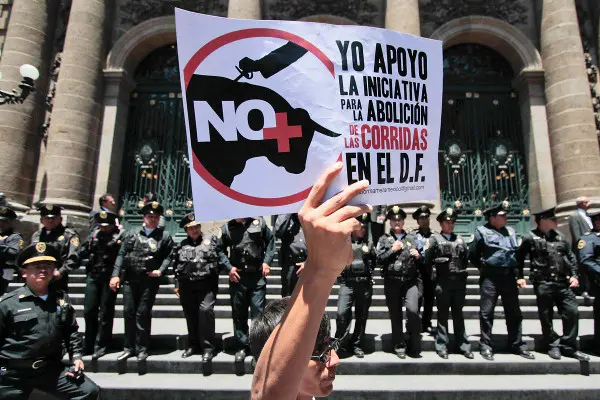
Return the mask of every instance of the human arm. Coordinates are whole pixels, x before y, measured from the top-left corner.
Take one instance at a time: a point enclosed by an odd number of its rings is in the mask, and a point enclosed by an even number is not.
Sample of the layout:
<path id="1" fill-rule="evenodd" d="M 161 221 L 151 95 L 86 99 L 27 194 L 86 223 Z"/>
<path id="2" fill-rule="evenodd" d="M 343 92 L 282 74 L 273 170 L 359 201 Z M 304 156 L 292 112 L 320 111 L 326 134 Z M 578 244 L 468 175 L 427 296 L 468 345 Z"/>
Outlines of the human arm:
<path id="1" fill-rule="evenodd" d="M 521 243 L 517 249 L 515 254 L 517 265 L 518 274 L 518 279 L 524 279 L 524 266 L 526 258 L 530 256 L 533 242 L 533 238 L 528 234 L 523 236 Z"/>
<path id="2" fill-rule="evenodd" d="M 483 243 L 482 237 L 478 229 L 474 235 L 474 240 L 470 243 L 469 254 L 469 260 L 476 268 L 481 269 L 482 265 L 481 264 L 481 255 L 482 251 Z"/>
<path id="3" fill-rule="evenodd" d="M 66 253 L 63 264 L 58 271 L 61 276 L 74 270 L 79 268 L 80 264 L 79 251 L 80 243 L 80 239 L 78 235 L 73 231 L 70 236 L 68 243 L 66 243 L 64 248 Z"/>
<path id="4" fill-rule="evenodd" d="M 0 259 L 5 263 L 14 263 L 16 260 L 23 246 L 23 240 L 21 234 L 13 233 L 4 239 L 0 241 Z"/>
<path id="5" fill-rule="evenodd" d="M 171 263 L 171 259 L 170 256 L 175 246 L 175 243 L 171 235 L 167 231 L 163 234 L 166 236 L 163 240 L 163 244 L 161 247 L 161 257 L 163 260 L 158 270 L 160 272 L 159 277 L 166 273 Z"/>

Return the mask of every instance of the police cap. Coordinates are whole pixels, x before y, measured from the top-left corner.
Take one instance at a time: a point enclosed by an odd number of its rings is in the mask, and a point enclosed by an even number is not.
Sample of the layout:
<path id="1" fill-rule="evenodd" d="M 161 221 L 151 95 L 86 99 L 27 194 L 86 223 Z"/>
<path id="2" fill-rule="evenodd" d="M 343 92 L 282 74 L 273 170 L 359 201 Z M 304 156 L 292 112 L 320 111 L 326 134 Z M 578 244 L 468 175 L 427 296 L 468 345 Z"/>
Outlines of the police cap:
<path id="1" fill-rule="evenodd" d="M 452 208 L 447 208 L 441 212 L 436 218 L 438 222 L 449 221 L 456 221 L 457 217 L 460 212 L 460 211 L 456 210 Z"/>
<path id="2" fill-rule="evenodd" d="M 183 217 L 179 224 L 180 228 L 186 228 L 194 226 L 201 225 L 201 223 L 200 222 L 195 220 L 195 216 L 194 213 L 189 213 Z"/>
<path id="3" fill-rule="evenodd" d="M 600 210 L 596 210 L 592 212 L 588 212 L 588 216 L 593 220 L 600 219 Z"/>
<path id="4" fill-rule="evenodd" d="M 417 220 L 422 217 L 424 217 L 429 218 L 431 214 L 430 208 L 425 205 L 422 205 L 416 209 L 413 213 L 412 215 L 413 219 Z"/>
<path id="5" fill-rule="evenodd" d="M 364 213 L 360 215 L 355 218 L 363 225 L 366 225 L 369 221 L 370 223 L 370 216 L 368 213 Z"/>
<path id="6" fill-rule="evenodd" d="M 510 203 L 508 201 L 505 201 L 498 203 L 484 210 L 483 213 L 486 217 L 494 216 L 499 215 L 505 215 L 507 214 L 510 207 Z"/>
<path id="7" fill-rule="evenodd" d="M 162 215 L 164 211 L 163 207 L 159 202 L 155 201 L 151 201 L 146 204 L 142 207 L 141 212 L 143 215 L 152 214 Z"/>
<path id="8" fill-rule="evenodd" d="M 50 244 L 43 242 L 38 242 L 27 247 L 21 252 L 17 260 L 17 265 L 21 268 L 25 268 L 29 264 L 36 262 L 43 261 L 57 262 L 60 258 L 60 254 L 58 250 Z"/>
<path id="9" fill-rule="evenodd" d="M 41 206 L 38 210 L 40 213 L 41 217 L 50 217 L 48 218 L 56 217 L 60 217 L 61 215 L 62 208 L 59 206 L 54 205 L 50 204 L 46 204 Z"/>
<path id="10" fill-rule="evenodd" d="M 114 225 L 116 222 L 117 215 L 114 213 L 107 211 L 101 210 L 101 211 L 95 214 L 94 217 L 95 221 L 101 226 L 107 226 Z"/>
<path id="11" fill-rule="evenodd" d="M 17 216 L 14 210 L 9 207 L 0 207 L 0 220 L 13 220 L 17 218 Z"/>
<path id="12" fill-rule="evenodd" d="M 537 221 L 544 219 L 556 219 L 556 213 L 555 215 L 556 207 L 553 207 L 549 209 L 538 210 L 532 213 Z"/>
<path id="13" fill-rule="evenodd" d="M 392 205 L 388 207 L 386 214 L 386 218 L 392 220 L 398 220 L 400 219 L 404 220 L 405 219 L 407 215 L 405 211 L 398 205 Z"/>

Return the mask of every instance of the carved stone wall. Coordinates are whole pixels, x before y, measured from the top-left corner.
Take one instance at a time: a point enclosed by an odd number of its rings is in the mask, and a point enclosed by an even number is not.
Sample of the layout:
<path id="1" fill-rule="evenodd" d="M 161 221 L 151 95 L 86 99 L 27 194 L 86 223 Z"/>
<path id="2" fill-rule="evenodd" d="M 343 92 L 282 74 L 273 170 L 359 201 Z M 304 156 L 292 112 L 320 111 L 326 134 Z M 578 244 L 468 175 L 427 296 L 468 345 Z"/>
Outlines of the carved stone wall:
<path id="1" fill-rule="evenodd" d="M 262 11 L 264 19 L 285 20 L 297 20 L 311 16 L 318 15 L 331 15 L 346 18 L 355 22 L 361 25 L 383 27 L 385 23 L 385 0 L 322 0 L 318 1 L 308 0 L 262 0 Z"/>
<path id="2" fill-rule="evenodd" d="M 0 0 L 0 58 L 1 56 L 1 52 L 4 44 L 6 32 L 10 15 L 10 11 L 12 7 L 13 0 Z"/>

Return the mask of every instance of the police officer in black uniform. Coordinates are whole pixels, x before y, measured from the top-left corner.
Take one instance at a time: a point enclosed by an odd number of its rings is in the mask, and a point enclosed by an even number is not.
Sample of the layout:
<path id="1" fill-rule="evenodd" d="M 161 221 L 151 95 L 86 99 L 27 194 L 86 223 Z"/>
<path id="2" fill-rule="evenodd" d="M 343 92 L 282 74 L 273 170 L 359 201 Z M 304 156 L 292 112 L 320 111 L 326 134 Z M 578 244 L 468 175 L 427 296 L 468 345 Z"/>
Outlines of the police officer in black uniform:
<path id="1" fill-rule="evenodd" d="M 386 299 L 386 304 L 389 310 L 392 328 L 392 338 L 395 354 L 402 359 L 408 355 L 419 358 L 421 349 L 421 322 L 419 312 L 419 306 L 418 281 L 419 277 L 418 262 L 420 255 L 418 251 L 415 237 L 403 230 L 406 213 L 397 204 L 389 207 L 386 218 L 390 221 L 391 232 L 381 236 L 376 249 L 377 261 L 382 266 L 384 279 L 384 292 Z M 407 315 L 407 328 L 410 338 L 408 349 L 404 339 L 403 326 L 403 307 L 406 307 Z"/>
<path id="2" fill-rule="evenodd" d="M 566 238 L 556 230 L 557 225 L 554 208 L 539 211 L 534 213 L 537 228 L 524 235 L 516 254 L 517 264 L 522 271 L 524 267 L 525 257 L 530 256 L 530 272 L 529 279 L 533 283 L 537 301 L 538 311 L 545 343 L 549 347 L 548 355 L 554 359 L 560 359 L 562 355 L 575 358 L 581 361 L 588 361 L 589 357 L 577 350 L 578 324 L 578 304 L 573 289 L 578 286 L 578 274 L 575 257 L 571 249 L 571 245 Z M 561 315 L 563 326 L 563 337 L 559 336 L 553 329 L 553 308 L 555 304 Z"/>
<path id="3" fill-rule="evenodd" d="M 461 236 L 454 233 L 454 226 L 459 212 L 451 208 L 447 208 L 438 215 L 436 219 L 440 224 L 442 233 L 435 233 L 427 241 L 424 247 L 425 251 L 425 265 L 432 274 L 432 280 L 436 283 L 435 290 L 437 302 L 437 324 L 435 346 L 437 354 L 444 359 L 448 359 L 448 346 L 450 342 L 448 330 L 448 317 L 451 308 L 455 340 L 455 345 L 464 356 L 469 359 L 474 358 L 465 328 L 463 309 L 465 303 L 469 249 Z"/>
<path id="4" fill-rule="evenodd" d="M 385 230 L 387 208 L 384 204 L 379 206 L 374 206 L 372 211 L 370 212 L 370 216 L 369 233 L 371 242 L 375 244 L 378 243 L 379 239 L 383 234 Z"/>
<path id="5" fill-rule="evenodd" d="M 352 248 L 354 259 L 352 263 L 345 268 L 338 279 L 340 284 L 339 291 L 336 324 L 336 339 L 344 339 L 341 349 L 352 353 L 359 358 L 364 358 L 363 348 L 368 312 L 371 305 L 373 292 L 372 277 L 376 259 L 374 244 L 369 241 L 367 227 L 370 220 L 370 215 L 365 213 L 357 218 L 361 224 L 361 230 L 352 233 Z M 355 308 L 355 323 L 353 335 L 348 339 L 352 317 L 352 308 L 353 304 Z M 347 346 L 348 341 L 352 347 Z"/>
<path id="6" fill-rule="evenodd" d="M 263 313 L 266 300 L 266 278 L 270 272 L 270 265 L 274 258 L 275 251 L 274 238 L 264 219 L 260 218 L 240 218 L 232 220 L 222 226 L 220 236 L 219 246 L 222 252 L 230 256 L 223 263 L 228 272 L 230 281 L 230 293 L 233 315 L 234 331 L 236 346 L 235 363 L 243 362 L 249 349 L 248 337 L 249 333 L 248 320 L 248 307 L 252 320 Z"/>
<path id="7" fill-rule="evenodd" d="M 580 265 L 583 273 L 587 273 L 594 296 L 593 308 L 594 322 L 594 353 L 600 356 L 600 211 L 588 214 L 592 220 L 593 226 L 593 230 L 584 234 L 577 243 L 577 247 L 579 254 Z"/>
<path id="8" fill-rule="evenodd" d="M 17 216 L 14 210 L 6 206 L 1 206 L 0 209 L 0 296 L 7 292 L 9 284 L 13 279 L 16 266 L 16 260 L 20 252 L 24 246 L 24 242 L 21 235 L 13 231 L 13 223 Z"/>
<path id="9" fill-rule="evenodd" d="M 125 337 L 124 352 L 117 358 L 120 362 L 136 354 L 138 361 L 145 361 L 148 356 L 148 350 L 151 328 L 152 309 L 162 276 L 167 270 L 170 264 L 170 255 L 174 246 L 174 242 L 169 232 L 158 227 L 164 208 L 160 203 L 153 201 L 145 205 L 141 210 L 144 216 L 144 222 L 141 228 L 129 231 L 124 238 L 115 263 L 110 284 L 111 289 L 116 291 L 123 281 L 123 293 L 125 328 Z"/>
<path id="10" fill-rule="evenodd" d="M 435 283 L 432 279 L 432 272 L 424 262 L 424 247 L 426 242 L 434 232 L 430 229 L 430 217 L 431 213 L 429 208 L 425 205 L 421 205 L 412 214 L 413 219 L 417 221 L 418 227 L 410 233 L 415 236 L 417 243 L 417 248 L 421 257 L 419 263 L 420 280 L 419 281 L 419 310 L 423 305 L 422 320 L 422 331 L 432 333 L 432 328 L 431 321 L 433 313 L 433 309 L 435 294 Z"/>
<path id="11" fill-rule="evenodd" d="M 175 279 L 175 292 L 179 298 L 185 315 L 188 331 L 188 345 L 181 358 L 186 358 L 202 351 L 204 363 L 210 361 L 214 356 L 217 346 L 215 335 L 215 318 L 214 307 L 218 290 L 218 277 L 220 257 L 225 255 L 218 250 L 216 236 L 202 235 L 200 222 L 196 221 L 194 214 L 190 212 L 180 222 L 180 226 L 187 233 L 187 237 L 174 248 L 171 256 Z"/>
<path id="12" fill-rule="evenodd" d="M 60 252 L 53 246 L 43 242 L 39 242 L 24 249 L 17 260 L 25 285 L 0 297 L 0 399 L 27 400 L 34 389 L 69 399 L 99 399 L 100 388 L 83 374 L 82 345 L 74 310 L 66 294 L 49 286 L 53 276 L 53 270 L 60 262 Z M 69 367 L 62 364 L 63 346 L 67 349 L 72 363 Z"/>
<path id="13" fill-rule="evenodd" d="M 79 253 L 80 239 L 77 233 L 73 230 L 62 225 L 61 207 L 48 204 L 39 207 L 41 225 L 43 225 L 42 229 L 34 233 L 31 240 L 32 245 L 39 242 L 44 242 L 51 245 L 57 249 L 60 253 L 59 268 L 54 270 L 54 280 L 51 285 L 56 287 L 56 289 L 68 292 L 68 273 L 80 267 Z"/>
<path id="14" fill-rule="evenodd" d="M 280 264 L 282 268 L 281 275 L 281 282 L 282 286 L 281 295 L 283 297 L 291 296 L 297 283 L 307 257 L 307 248 L 302 228 L 297 214 L 282 214 L 277 217 L 274 228 L 275 237 L 281 239 L 281 245 L 279 253 Z"/>
<path id="15" fill-rule="evenodd" d="M 85 267 L 87 276 L 85 289 L 84 316 L 86 325 L 85 334 L 85 354 L 93 354 L 92 358 L 97 359 L 105 355 L 112 338 L 112 333 L 117 293 L 111 289 L 109 285 L 115 262 L 123 240 L 125 233 L 118 228 L 116 224 L 117 214 L 102 210 L 94 215 L 96 229 L 91 234 L 86 242 L 82 244 L 80 252 L 81 265 Z"/>
<path id="16" fill-rule="evenodd" d="M 521 271 L 518 267 L 515 254 L 518 246 L 514 229 L 506 226 L 507 222 L 507 213 L 510 205 L 507 200 L 485 210 L 484 214 L 488 219 L 488 223 L 477 228 L 470 250 L 470 260 L 480 271 L 480 328 L 481 332 L 480 353 L 484 359 L 491 361 L 494 359 L 492 345 L 492 330 L 495 306 L 500 295 L 502 298 L 508 334 L 508 342 L 511 349 L 514 353 L 528 359 L 533 359 L 534 355 L 530 352 L 522 338 L 522 315 L 519 303 L 518 288 L 526 288 L 526 282 Z"/>

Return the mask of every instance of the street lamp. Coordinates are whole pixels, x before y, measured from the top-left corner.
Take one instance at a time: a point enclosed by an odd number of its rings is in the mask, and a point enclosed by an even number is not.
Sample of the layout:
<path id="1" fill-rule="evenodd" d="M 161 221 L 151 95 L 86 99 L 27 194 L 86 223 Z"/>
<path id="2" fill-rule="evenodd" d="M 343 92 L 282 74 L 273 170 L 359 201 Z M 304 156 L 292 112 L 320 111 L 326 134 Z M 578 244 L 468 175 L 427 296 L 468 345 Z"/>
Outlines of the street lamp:
<path id="1" fill-rule="evenodd" d="M 10 92 L 0 90 L 0 105 L 8 103 L 9 104 L 23 103 L 30 93 L 34 91 L 34 81 L 39 78 L 39 71 L 33 66 L 29 64 L 25 64 L 20 67 L 20 73 L 22 77 L 22 81 L 19 85 L 20 92 L 15 89 Z"/>

